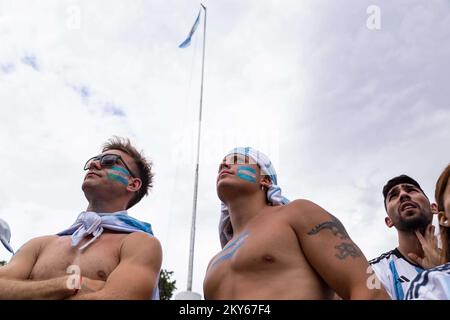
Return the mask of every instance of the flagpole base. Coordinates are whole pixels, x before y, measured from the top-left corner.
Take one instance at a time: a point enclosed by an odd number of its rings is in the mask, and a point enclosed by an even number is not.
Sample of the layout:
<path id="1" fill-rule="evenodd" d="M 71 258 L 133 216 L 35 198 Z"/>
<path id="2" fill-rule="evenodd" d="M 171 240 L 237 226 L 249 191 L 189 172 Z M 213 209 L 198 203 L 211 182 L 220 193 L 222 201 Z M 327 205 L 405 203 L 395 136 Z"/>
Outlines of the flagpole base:
<path id="1" fill-rule="evenodd" d="M 174 300 L 202 300 L 202 298 L 201 294 L 191 291 L 181 291 L 183 292 L 179 292 L 174 298 Z"/>

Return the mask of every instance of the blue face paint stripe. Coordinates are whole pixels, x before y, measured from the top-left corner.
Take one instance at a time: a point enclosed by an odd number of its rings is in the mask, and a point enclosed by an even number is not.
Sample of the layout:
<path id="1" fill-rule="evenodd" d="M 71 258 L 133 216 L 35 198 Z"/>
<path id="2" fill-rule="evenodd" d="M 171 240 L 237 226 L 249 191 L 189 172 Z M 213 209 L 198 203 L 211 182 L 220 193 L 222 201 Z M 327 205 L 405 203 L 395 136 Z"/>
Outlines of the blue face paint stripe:
<path id="1" fill-rule="evenodd" d="M 253 183 L 256 183 L 256 170 L 254 168 L 247 166 L 239 166 L 237 170 L 237 176 L 242 179 Z M 254 174 L 255 176 L 251 176 Z"/>
<path id="2" fill-rule="evenodd" d="M 244 180 L 254 183 L 256 183 L 256 178 L 253 177 L 242 173 L 238 173 L 237 176 Z"/>
<path id="3" fill-rule="evenodd" d="M 125 185 L 128 185 L 128 180 L 121 176 L 117 175 L 113 173 L 108 173 L 108 177 L 111 179 L 115 180 Z"/>
<path id="4" fill-rule="evenodd" d="M 238 170 L 238 174 L 239 173 L 251 176 L 256 178 L 256 174 L 255 174 L 244 169 L 242 170 Z"/>
<path id="5" fill-rule="evenodd" d="M 242 171 L 241 170 L 250 172 L 254 174 L 256 174 L 256 169 L 253 168 L 248 166 L 239 166 L 238 169 L 238 171 Z"/>
<path id="6" fill-rule="evenodd" d="M 130 173 L 125 168 L 116 166 L 112 166 L 114 167 L 110 167 L 112 168 L 110 169 L 124 174 L 130 176 Z"/>

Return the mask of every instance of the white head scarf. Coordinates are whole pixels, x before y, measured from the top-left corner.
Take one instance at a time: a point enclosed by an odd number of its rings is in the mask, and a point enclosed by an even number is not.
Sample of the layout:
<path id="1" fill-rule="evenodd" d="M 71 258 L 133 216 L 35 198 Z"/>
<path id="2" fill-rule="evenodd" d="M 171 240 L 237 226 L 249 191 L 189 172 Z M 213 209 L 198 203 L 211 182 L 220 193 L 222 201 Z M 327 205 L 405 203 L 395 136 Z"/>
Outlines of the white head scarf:
<path id="1" fill-rule="evenodd" d="M 235 154 L 239 154 L 247 156 L 255 161 L 260 168 L 263 174 L 269 176 L 272 182 L 272 184 L 267 191 L 267 200 L 273 205 L 285 205 L 290 201 L 281 194 L 281 188 L 277 184 L 277 175 L 275 169 L 270 160 L 266 155 L 259 151 L 250 147 L 237 147 L 230 151 L 225 157 Z M 222 201 L 221 206 L 221 215 L 219 225 L 219 235 L 222 248 L 226 245 L 233 235 L 228 208 Z"/>

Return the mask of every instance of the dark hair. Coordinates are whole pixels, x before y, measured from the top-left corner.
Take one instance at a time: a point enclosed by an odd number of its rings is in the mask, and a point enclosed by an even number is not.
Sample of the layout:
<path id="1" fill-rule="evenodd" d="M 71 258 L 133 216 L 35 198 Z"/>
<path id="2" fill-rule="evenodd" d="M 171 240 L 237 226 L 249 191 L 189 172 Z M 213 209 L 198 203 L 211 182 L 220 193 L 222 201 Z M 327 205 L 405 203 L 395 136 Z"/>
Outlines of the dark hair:
<path id="1" fill-rule="evenodd" d="M 436 184 L 435 195 L 435 200 L 437 204 L 438 208 L 440 212 L 444 211 L 444 193 L 446 189 L 448 181 L 450 177 L 450 163 L 444 170 L 439 177 Z M 450 261 L 450 228 L 446 227 L 440 225 L 439 229 L 440 231 L 440 236 L 442 241 L 443 253 L 443 257 L 446 263 Z"/>
<path id="2" fill-rule="evenodd" d="M 135 195 L 130 201 L 127 205 L 127 209 L 131 208 L 143 198 L 153 186 L 153 178 L 154 174 L 151 172 L 152 166 L 152 162 L 144 157 L 143 152 L 139 152 L 135 147 L 131 145 L 129 138 L 123 138 L 115 136 L 108 140 L 102 147 L 102 152 L 109 150 L 119 150 L 129 155 L 134 161 L 138 169 L 138 177 L 142 181 L 142 185 Z"/>
<path id="3" fill-rule="evenodd" d="M 415 186 L 420 189 L 421 192 L 428 198 L 420 186 L 419 183 L 410 177 L 406 175 L 402 174 L 389 180 L 383 188 L 383 191 L 382 191 L 384 199 L 384 205 L 386 210 L 386 198 L 389 191 L 394 187 L 399 184 L 408 183 L 406 184 L 411 184 Z"/>

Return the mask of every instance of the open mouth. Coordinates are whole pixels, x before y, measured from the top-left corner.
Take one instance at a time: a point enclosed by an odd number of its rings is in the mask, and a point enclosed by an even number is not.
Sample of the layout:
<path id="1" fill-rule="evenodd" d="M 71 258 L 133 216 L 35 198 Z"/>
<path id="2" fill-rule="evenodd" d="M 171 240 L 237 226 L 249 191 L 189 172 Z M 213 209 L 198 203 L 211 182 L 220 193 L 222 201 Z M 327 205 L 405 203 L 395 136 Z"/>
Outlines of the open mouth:
<path id="1" fill-rule="evenodd" d="M 406 211 L 409 210 L 418 208 L 418 207 L 414 202 L 408 201 L 406 202 L 402 204 L 401 204 L 400 208 L 400 212 Z"/>

